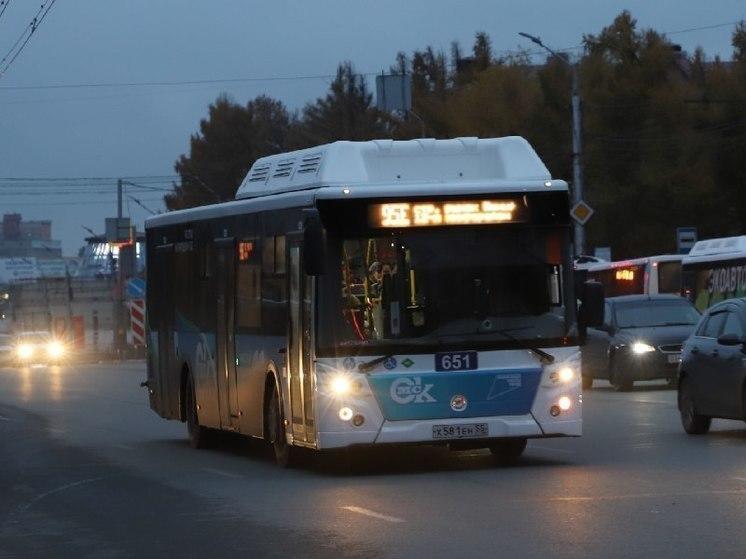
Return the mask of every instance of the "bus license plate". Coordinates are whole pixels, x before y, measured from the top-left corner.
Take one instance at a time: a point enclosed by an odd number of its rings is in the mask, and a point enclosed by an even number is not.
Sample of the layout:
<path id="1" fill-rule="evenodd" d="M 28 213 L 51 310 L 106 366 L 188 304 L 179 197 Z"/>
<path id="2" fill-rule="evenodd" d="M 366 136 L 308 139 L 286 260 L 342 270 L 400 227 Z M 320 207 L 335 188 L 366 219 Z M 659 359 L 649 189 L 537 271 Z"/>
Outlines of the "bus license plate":
<path id="1" fill-rule="evenodd" d="M 474 370 L 478 368 L 478 353 L 475 351 L 461 351 L 457 352 L 443 352 L 435 354 L 435 371 L 451 371 Z"/>
<path id="2" fill-rule="evenodd" d="M 445 425 L 433 425 L 432 430 L 432 435 L 433 439 L 452 439 L 475 438 L 484 438 L 489 436 L 488 423 L 475 423 L 473 424 Z"/>

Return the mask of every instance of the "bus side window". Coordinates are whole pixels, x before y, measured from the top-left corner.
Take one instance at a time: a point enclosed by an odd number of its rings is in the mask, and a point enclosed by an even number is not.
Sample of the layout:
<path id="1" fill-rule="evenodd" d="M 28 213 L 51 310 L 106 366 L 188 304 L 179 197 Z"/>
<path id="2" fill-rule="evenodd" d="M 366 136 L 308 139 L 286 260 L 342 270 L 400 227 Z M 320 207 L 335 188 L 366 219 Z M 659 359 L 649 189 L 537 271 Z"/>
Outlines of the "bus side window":
<path id="1" fill-rule="evenodd" d="M 261 324 L 261 265 L 256 249 L 256 240 L 241 240 L 239 244 L 239 257 L 237 267 L 236 300 L 237 313 L 236 324 L 238 328 L 259 328 Z"/>

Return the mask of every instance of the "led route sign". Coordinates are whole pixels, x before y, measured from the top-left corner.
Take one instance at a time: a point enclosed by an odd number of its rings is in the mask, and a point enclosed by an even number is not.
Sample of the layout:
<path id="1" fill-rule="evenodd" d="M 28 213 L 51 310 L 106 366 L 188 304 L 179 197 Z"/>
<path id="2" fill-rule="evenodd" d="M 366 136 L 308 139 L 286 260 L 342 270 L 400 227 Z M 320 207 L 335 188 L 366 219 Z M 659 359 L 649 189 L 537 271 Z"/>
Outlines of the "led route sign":
<path id="1" fill-rule="evenodd" d="M 522 222 L 526 220 L 523 211 L 525 207 L 521 200 L 495 200 L 445 201 L 420 202 L 414 203 L 404 202 L 375 204 L 371 205 L 369 215 L 371 227 L 391 228 L 461 225 L 475 225 Z"/>

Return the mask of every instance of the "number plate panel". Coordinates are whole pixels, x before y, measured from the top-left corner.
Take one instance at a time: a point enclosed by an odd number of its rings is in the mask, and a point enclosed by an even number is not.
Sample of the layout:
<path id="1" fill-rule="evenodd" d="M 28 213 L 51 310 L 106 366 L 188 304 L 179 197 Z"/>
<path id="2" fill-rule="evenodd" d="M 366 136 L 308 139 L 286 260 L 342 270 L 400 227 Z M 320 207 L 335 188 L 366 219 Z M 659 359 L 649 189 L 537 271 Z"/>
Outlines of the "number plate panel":
<path id="1" fill-rule="evenodd" d="M 453 439 L 478 438 L 485 438 L 489 436 L 488 423 L 474 423 L 472 424 L 444 425 L 432 425 L 432 437 L 434 440 Z"/>
<path id="2" fill-rule="evenodd" d="M 677 364 L 681 362 L 681 353 L 675 353 L 671 354 L 667 354 L 667 360 L 669 364 Z"/>
<path id="3" fill-rule="evenodd" d="M 435 371 L 457 371 L 474 370 L 478 368 L 478 353 L 475 351 L 460 351 L 456 352 L 441 352 L 435 354 Z"/>

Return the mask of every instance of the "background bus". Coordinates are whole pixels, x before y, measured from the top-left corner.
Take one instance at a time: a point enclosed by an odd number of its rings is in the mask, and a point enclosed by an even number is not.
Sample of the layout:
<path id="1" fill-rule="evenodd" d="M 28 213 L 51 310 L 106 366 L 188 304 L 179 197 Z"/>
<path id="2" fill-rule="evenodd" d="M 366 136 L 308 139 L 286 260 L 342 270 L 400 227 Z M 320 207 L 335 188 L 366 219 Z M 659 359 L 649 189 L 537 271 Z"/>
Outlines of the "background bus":
<path id="1" fill-rule="evenodd" d="M 640 294 L 681 294 L 681 255 L 659 255 L 621 261 L 598 263 L 576 264 L 576 271 L 582 279 L 590 279 L 598 281 L 604 285 L 607 297 Z"/>
<path id="2" fill-rule="evenodd" d="M 746 236 L 736 236 L 698 241 L 682 261 L 682 276 L 683 292 L 701 312 L 716 303 L 729 298 L 746 296 Z"/>
<path id="3" fill-rule="evenodd" d="M 148 385 L 152 408 L 163 417 L 186 421 L 193 446 L 203 446 L 214 430 L 229 430 L 271 441 L 279 464 L 289 464 L 297 447 L 319 450 L 362 444 L 415 443 L 447 444 L 461 448 L 487 447 L 502 458 L 521 454 L 529 437 L 581 435 L 581 380 L 571 258 L 567 183 L 553 180 L 533 150 L 523 138 L 464 139 L 344 142 L 259 159 L 251 168 L 234 201 L 155 216 L 146 222 L 148 249 Z M 587 287 L 590 301 L 582 316 L 601 322 L 603 307 L 601 290 Z"/>

